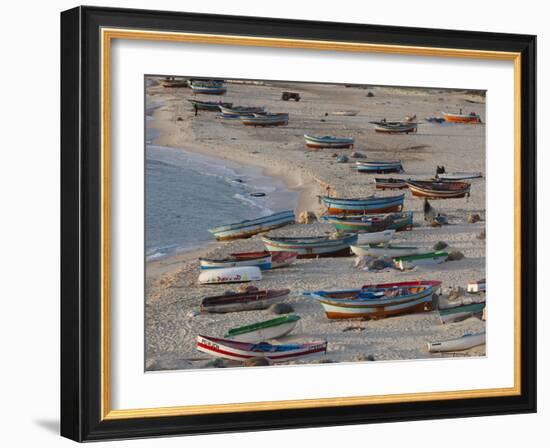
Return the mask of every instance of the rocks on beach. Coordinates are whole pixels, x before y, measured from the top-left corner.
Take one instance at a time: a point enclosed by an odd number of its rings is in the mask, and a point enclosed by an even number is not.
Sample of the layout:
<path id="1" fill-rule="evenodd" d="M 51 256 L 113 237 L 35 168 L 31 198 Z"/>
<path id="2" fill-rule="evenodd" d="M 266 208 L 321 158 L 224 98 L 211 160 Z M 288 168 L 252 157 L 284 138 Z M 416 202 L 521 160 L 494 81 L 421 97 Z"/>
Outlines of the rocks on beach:
<path id="1" fill-rule="evenodd" d="M 272 313 L 279 315 L 287 314 L 295 312 L 293 306 L 287 303 L 277 303 L 270 306 L 269 309 Z"/>

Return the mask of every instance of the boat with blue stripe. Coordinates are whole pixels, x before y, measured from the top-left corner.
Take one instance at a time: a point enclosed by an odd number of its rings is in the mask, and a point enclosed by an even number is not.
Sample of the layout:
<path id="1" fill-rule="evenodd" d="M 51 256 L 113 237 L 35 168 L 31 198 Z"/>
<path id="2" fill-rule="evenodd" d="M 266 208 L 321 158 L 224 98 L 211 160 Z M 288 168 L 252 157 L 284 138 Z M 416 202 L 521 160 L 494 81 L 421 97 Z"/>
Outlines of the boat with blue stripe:
<path id="1" fill-rule="evenodd" d="M 417 312 L 432 311 L 432 296 L 441 285 L 441 281 L 412 281 L 406 282 L 366 285 L 359 289 L 328 291 L 316 291 L 303 293 L 305 296 L 316 300 L 320 303 L 328 319 L 357 318 L 375 319 Z"/>
<path id="2" fill-rule="evenodd" d="M 304 134 L 304 137 L 307 147 L 320 149 L 321 148 L 352 148 L 356 139 L 349 137 L 340 137 L 328 135 L 326 136 L 316 136 Z"/>
<path id="3" fill-rule="evenodd" d="M 394 230 L 398 231 L 405 230 L 411 230 L 413 225 L 413 212 L 408 212 L 394 213 L 375 215 L 354 215 L 350 216 L 340 215 L 325 215 L 322 219 L 333 225 L 338 230 L 349 232 L 378 232 L 384 230 Z"/>
<path id="4" fill-rule="evenodd" d="M 214 234 L 217 240 L 229 240 L 243 238 L 247 238 L 259 233 L 268 231 L 289 224 L 294 223 L 295 219 L 293 210 L 288 210 L 250 220 L 246 220 L 232 224 L 220 226 L 215 228 L 209 229 L 210 233 Z"/>
<path id="5" fill-rule="evenodd" d="M 403 208 L 405 194 L 401 194 L 395 196 L 379 197 L 373 196 L 362 198 L 337 198 L 326 196 L 320 196 L 321 200 L 328 209 L 328 214 L 371 214 L 395 212 L 400 212 Z"/>
<path id="6" fill-rule="evenodd" d="M 344 234 L 336 237 L 325 236 L 303 237 L 286 237 L 262 236 L 262 240 L 267 250 L 271 252 L 284 251 L 289 251 L 298 253 L 298 258 L 334 257 L 339 256 L 351 256 L 350 246 L 357 243 L 357 234 Z"/>
<path id="7" fill-rule="evenodd" d="M 355 168 L 357 172 L 364 173 L 392 173 L 390 172 L 398 173 L 403 172 L 403 167 L 401 161 L 397 160 L 398 161 L 370 161 L 366 162 L 358 161 L 357 160 Z"/>

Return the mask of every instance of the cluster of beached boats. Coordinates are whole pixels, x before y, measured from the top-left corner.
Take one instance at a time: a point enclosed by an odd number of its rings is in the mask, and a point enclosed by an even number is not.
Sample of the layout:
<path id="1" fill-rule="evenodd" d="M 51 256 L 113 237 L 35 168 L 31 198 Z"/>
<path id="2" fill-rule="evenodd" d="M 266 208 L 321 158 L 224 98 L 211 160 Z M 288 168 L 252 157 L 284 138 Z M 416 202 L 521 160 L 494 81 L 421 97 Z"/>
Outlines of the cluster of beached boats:
<path id="1" fill-rule="evenodd" d="M 265 272 L 291 265 L 296 259 L 355 255 L 362 257 L 389 259 L 396 270 L 409 270 L 419 266 L 433 265 L 445 262 L 449 254 L 444 251 L 424 251 L 417 247 L 390 244 L 396 233 L 413 229 L 413 213 L 404 210 L 405 193 L 390 196 L 369 196 L 356 198 L 320 197 L 327 210 L 322 219 L 335 227 L 334 234 L 302 237 L 271 235 L 270 231 L 295 222 L 294 211 L 288 210 L 236 223 L 226 224 L 209 230 L 217 240 L 223 241 L 247 238 L 260 233 L 264 251 L 232 254 L 223 258 L 200 258 L 199 284 L 243 283 L 261 280 Z M 412 281 L 364 285 L 361 289 L 348 290 L 303 292 L 303 297 L 318 302 L 328 319 L 377 319 L 406 314 L 433 311 L 434 298 L 442 287 L 439 280 L 416 280 Z M 242 361 L 253 358 L 264 358 L 272 362 L 283 362 L 327 352 L 327 341 L 285 344 L 271 343 L 293 331 L 300 319 L 296 314 L 284 316 L 229 329 L 223 338 L 201 335 L 197 337 L 197 349 L 213 356 Z M 440 173 L 430 180 L 375 178 L 376 189 L 410 189 L 412 196 L 429 199 L 445 199 L 462 198 L 470 194 L 471 183 L 464 181 L 481 177 L 481 173 Z M 266 308 L 287 298 L 291 290 L 260 290 L 250 287 L 240 292 L 231 292 L 201 299 L 200 312 L 211 313 L 241 312 Z M 203 101 L 189 98 L 195 110 L 216 111 L 221 119 L 239 120 L 246 126 L 276 126 L 288 124 L 289 113 L 270 113 L 263 107 L 234 105 L 226 102 Z M 486 306 L 483 300 L 437 309 L 441 323 L 448 323 L 474 315 L 479 317 Z M 427 343 L 431 352 L 459 351 L 485 343 L 485 335 L 467 335 L 459 339 Z M 400 160 L 356 161 L 354 168 L 358 173 L 374 174 L 403 173 L 404 168 Z M 304 134 L 305 145 L 312 149 L 331 148 L 352 148 L 355 143 L 354 137 L 320 136 Z M 401 121 L 373 121 L 376 133 L 417 133 L 419 124 L 414 116 Z M 227 91 L 220 80 L 193 80 L 188 82 L 193 93 L 220 95 Z M 473 114 L 455 114 L 444 112 L 444 121 L 464 123 L 480 123 L 479 115 Z M 467 285 L 471 294 L 484 293 L 484 280 Z M 358 111 L 340 111 L 337 115 L 354 116 Z"/>

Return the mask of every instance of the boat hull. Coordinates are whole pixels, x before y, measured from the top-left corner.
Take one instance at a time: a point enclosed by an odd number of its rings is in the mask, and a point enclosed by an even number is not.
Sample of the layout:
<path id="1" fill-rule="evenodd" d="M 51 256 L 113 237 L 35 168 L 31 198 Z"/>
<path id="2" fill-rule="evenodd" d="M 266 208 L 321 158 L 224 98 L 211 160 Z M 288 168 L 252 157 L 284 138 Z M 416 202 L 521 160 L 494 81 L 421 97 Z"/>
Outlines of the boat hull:
<path id="1" fill-rule="evenodd" d="M 387 127 L 380 125 L 375 126 L 375 132 L 385 134 L 403 134 L 416 133 L 418 128 L 416 124 L 414 125 L 406 125 L 391 127 Z"/>
<path id="2" fill-rule="evenodd" d="M 237 267 L 217 269 L 208 269 L 201 272 L 199 276 L 199 283 L 204 285 L 209 284 L 237 283 L 241 283 L 261 280 L 262 277 L 260 269 L 256 266 L 246 266 L 244 267 Z"/>
<path id="3" fill-rule="evenodd" d="M 469 304 L 446 308 L 441 308 L 438 310 L 440 318 L 442 324 L 450 323 L 467 318 L 476 314 L 481 314 L 485 308 L 485 302 L 478 302 Z"/>
<path id="4" fill-rule="evenodd" d="M 199 86 L 195 86 L 191 85 L 192 92 L 195 94 L 214 95 L 222 95 L 226 93 L 227 89 L 224 87 L 213 87 Z"/>
<path id="5" fill-rule="evenodd" d="M 319 197 L 328 209 L 329 214 L 373 214 L 393 212 L 398 212 L 402 210 L 404 201 L 405 194 L 398 195 L 400 196 L 363 198 L 354 199 L 334 198 L 326 196 Z"/>
<path id="6" fill-rule="evenodd" d="M 405 180 L 397 179 L 393 179 L 375 178 L 375 185 L 377 189 L 385 190 L 388 189 L 404 189 L 408 188 L 407 184 Z"/>
<path id="7" fill-rule="evenodd" d="M 446 352 L 461 351 L 476 347 L 485 344 L 485 333 L 466 335 L 462 337 L 454 339 L 444 341 L 436 342 L 427 342 L 428 352 Z"/>
<path id="8" fill-rule="evenodd" d="M 249 266 L 256 266 L 263 270 L 272 269 L 272 264 L 271 253 L 257 258 L 240 259 L 237 257 L 232 257 L 225 259 L 214 259 L 200 258 L 199 261 L 201 270 L 214 269 L 238 267 Z"/>
<path id="9" fill-rule="evenodd" d="M 394 258 L 394 263 L 396 267 L 401 270 L 411 269 L 417 266 L 426 266 L 439 264 L 445 262 L 449 254 L 445 252 L 437 252 L 435 253 L 422 254 L 399 257 Z"/>
<path id="10" fill-rule="evenodd" d="M 460 114 L 443 113 L 443 117 L 447 122 L 458 123 L 474 124 L 481 123 L 481 119 L 478 115 Z"/>
<path id="11" fill-rule="evenodd" d="M 236 312 L 265 309 L 274 304 L 282 301 L 286 299 L 290 292 L 289 288 L 281 290 L 277 290 L 259 291 L 240 293 L 222 296 L 208 297 L 202 300 L 200 308 L 201 312 L 216 313 L 223 313 Z"/>
<path id="12" fill-rule="evenodd" d="M 267 236 L 261 238 L 267 250 L 271 252 L 283 251 L 288 252 L 294 252 L 298 254 L 297 258 L 337 257 L 342 256 L 351 256 L 350 245 L 357 241 L 357 235 L 347 235 L 345 237 L 333 240 L 326 238 L 316 238 L 302 239 L 298 238 L 294 239 L 288 238 L 271 238 Z"/>
<path id="13" fill-rule="evenodd" d="M 463 198 L 470 194 L 470 184 L 467 184 L 462 188 L 454 190 L 444 188 L 443 185 L 452 183 L 442 182 L 437 187 L 429 186 L 428 184 L 410 181 L 406 182 L 413 196 L 430 199 L 444 199 Z"/>
<path id="14" fill-rule="evenodd" d="M 327 138 L 319 137 L 304 135 L 305 142 L 307 147 L 312 148 L 318 149 L 325 148 L 353 148 L 355 140 L 351 138 Z"/>
<path id="15" fill-rule="evenodd" d="M 284 226 L 288 224 L 294 223 L 294 212 L 290 210 L 288 211 L 282 212 L 252 220 L 248 220 L 224 226 L 217 227 L 209 230 L 219 241 L 231 240 L 243 238 L 248 238 L 259 233 L 266 232 L 270 230 Z"/>
<path id="16" fill-rule="evenodd" d="M 382 247 L 374 247 L 367 245 L 365 246 L 351 246 L 351 250 L 355 255 L 360 256 L 383 257 L 394 258 L 404 256 L 417 254 L 420 250 L 416 247 L 396 247 L 392 246 Z"/>
<path id="17" fill-rule="evenodd" d="M 254 358 L 266 358 L 273 362 L 283 362 L 315 355 L 325 354 L 327 349 L 327 341 L 312 343 L 298 344 L 287 346 L 292 348 L 284 350 L 274 350 L 270 349 L 262 350 L 253 348 L 261 344 L 252 344 L 217 338 L 213 338 L 200 335 L 197 338 L 197 350 L 214 356 L 232 360 L 243 361 Z M 264 347 L 278 347 L 266 343 Z"/>
<path id="18" fill-rule="evenodd" d="M 363 307 L 349 308 L 334 306 L 333 304 L 321 302 L 325 312 L 327 319 L 352 319 L 356 318 L 367 319 L 378 319 L 407 314 L 427 312 L 432 310 L 432 297 L 431 296 L 402 303 L 375 307 L 366 305 Z"/>
<path id="19" fill-rule="evenodd" d="M 254 343 L 280 338 L 287 335 L 294 330 L 298 322 L 299 318 L 291 320 L 282 319 L 282 322 L 279 324 L 262 328 L 253 329 L 249 331 L 238 334 L 232 335 L 231 332 L 226 333 L 224 337 L 236 341 Z"/>

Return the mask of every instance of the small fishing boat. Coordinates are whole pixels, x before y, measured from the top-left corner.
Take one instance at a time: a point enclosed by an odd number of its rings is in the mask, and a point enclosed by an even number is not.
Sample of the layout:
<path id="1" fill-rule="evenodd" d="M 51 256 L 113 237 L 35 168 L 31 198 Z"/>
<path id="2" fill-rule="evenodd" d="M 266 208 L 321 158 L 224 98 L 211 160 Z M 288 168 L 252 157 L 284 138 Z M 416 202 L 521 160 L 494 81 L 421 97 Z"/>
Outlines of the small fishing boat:
<path id="1" fill-rule="evenodd" d="M 352 148 L 355 142 L 354 138 L 345 137 L 327 136 L 315 136 L 304 134 L 304 138 L 306 143 L 306 146 L 312 148 Z"/>
<path id="2" fill-rule="evenodd" d="M 442 112 L 443 117 L 447 122 L 462 123 L 466 123 L 470 124 L 481 123 L 481 119 L 479 115 L 473 112 L 466 114 L 461 113 L 457 114 L 446 112 Z"/>
<path id="3" fill-rule="evenodd" d="M 208 101 L 204 101 L 192 99 L 188 99 L 187 101 L 189 102 L 198 109 L 200 110 L 213 111 L 219 111 L 219 107 L 222 106 L 227 107 L 231 107 L 233 103 L 222 102 Z"/>
<path id="4" fill-rule="evenodd" d="M 230 107 L 220 106 L 219 108 L 222 114 L 229 116 L 234 116 L 239 118 L 242 116 L 254 116 L 254 114 L 262 114 L 266 112 L 264 107 L 250 106 L 234 106 Z"/>
<path id="5" fill-rule="evenodd" d="M 408 188 L 407 184 L 405 179 L 387 178 L 375 178 L 375 188 L 384 190 L 389 189 L 403 189 Z"/>
<path id="6" fill-rule="evenodd" d="M 395 236 L 395 230 L 391 229 L 392 230 L 386 230 L 378 232 L 362 233 L 358 234 L 358 240 L 357 244 L 360 245 L 367 245 L 365 244 L 375 245 L 387 243 Z"/>
<path id="7" fill-rule="evenodd" d="M 402 210 L 405 196 L 405 194 L 395 196 L 379 197 L 373 196 L 362 198 L 337 198 L 326 196 L 320 196 L 321 200 L 328 209 L 328 214 L 375 214 L 393 212 L 398 212 Z"/>
<path id="8" fill-rule="evenodd" d="M 289 334 L 296 326 L 301 317 L 294 315 L 287 315 L 272 319 L 231 329 L 224 334 L 224 338 L 242 342 L 249 342 L 256 343 L 279 338 Z"/>
<path id="9" fill-rule="evenodd" d="M 209 231 L 215 236 L 217 240 L 229 240 L 249 237 L 259 233 L 268 231 L 295 222 L 294 213 L 291 209 L 287 211 L 279 212 L 271 215 L 265 216 L 251 220 L 245 220 L 240 222 L 209 229 Z"/>
<path id="10" fill-rule="evenodd" d="M 245 125 L 252 126 L 274 126 L 287 125 L 289 120 L 289 113 L 266 113 L 264 114 L 254 114 L 251 116 L 245 115 L 240 117 L 241 122 Z"/>
<path id="11" fill-rule="evenodd" d="M 483 333 L 473 334 L 468 334 L 458 338 L 443 341 L 435 342 L 427 342 L 428 352 L 448 352 L 461 351 L 476 347 L 485 344 L 486 337 L 484 331 Z"/>
<path id="12" fill-rule="evenodd" d="M 401 161 L 370 161 L 366 162 L 358 161 L 357 160 L 355 168 L 357 172 L 364 173 L 387 173 L 394 172 L 398 173 L 403 171 L 403 167 Z"/>
<path id="13" fill-rule="evenodd" d="M 446 260 L 448 256 L 448 252 L 439 251 L 434 252 L 421 253 L 410 255 L 397 257 L 393 259 L 393 261 L 396 267 L 401 270 L 411 269 L 417 266 L 433 265 L 442 263 Z"/>
<path id="14" fill-rule="evenodd" d="M 402 257 L 410 255 L 414 255 L 419 253 L 419 248 L 415 246 L 400 246 L 388 245 L 384 246 L 380 245 L 372 245 L 369 244 L 365 245 L 351 245 L 351 251 L 358 256 L 385 257 L 391 258 Z"/>
<path id="15" fill-rule="evenodd" d="M 260 268 L 256 266 L 243 266 L 237 267 L 202 270 L 198 279 L 200 284 L 211 284 L 234 283 L 240 283 L 261 280 L 262 277 Z"/>
<path id="16" fill-rule="evenodd" d="M 457 181 L 473 179 L 479 178 L 483 177 L 481 172 L 451 172 L 449 173 L 442 173 L 437 175 L 437 179 L 447 181 Z"/>
<path id="17" fill-rule="evenodd" d="M 334 257 L 339 256 L 350 256 L 350 245 L 355 244 L 357 240 L 357 234 L 343 234 L 345 235 L 333 237 L 328 236 L 310 237 L 284 237 L 262 236 L 261 238 L 266 248 L 271 252 L 282 251 L 290 251 L 298 253 L 298 258 Z"/>
<path id="18" fill-rule="evenodd" d="M 431 199 L 463 198 L 468 195 L 469 197 L 471 184 L 465 182 L 431 181 L 416 181 L 408 180 L 407 184 L 413 196 Z"/>
<path id="19" fill-rule="evenodd" d="M 432 296 L 440 286 L 441 282 L 437 281 L 413 281 L 406 282 L 366 285 L 360 289 L 332 291 L 317 291 L 304 293 L 304 295 L 320 302 L 328 319 L 357 318 L 366 318 L 375 319 L 418 312 L 432 311 Z"/>
<path id="20" fill-rule="evenodd" d="M 277 302 L 278 303 L 287 298 L 290 292 L 290 289 L 272 290 L 260 290 L 252 289 L 241 293 L 227 293 L 222 295 L 206 297 L 201 302 L 200 308 L 201 312 L 220 313 L 235 312 L 265 309 Z"/>
<path id="21" fill-rule="evenodd" d="M 242 257 L 232 256 L 216 259 L 199 257 L 200 268 L 201 270 L 210 269 L 215 269 L 248 266 L 256 266 L 263 270 L 271 269 L 272 265 L 272 260 L 271 253 L 268 252 L 254 257 Z"/>
<path id="22" fill-rule="evenodd" d="M 263 251 L 261 252 L 256 252 L 234 253 L 230 254 L 231 256 L 236 258 L 241 259 L 255 258 L 264 256 L 269 255 L 271 256 L 271 269 L 275 269 L 288 266 L 294 262 L 297 258 L 298 254 L 295 252 L 289 252 L 281 251 L 275 252 Z"/>
<path id="23" fill-rule="evenodd" d="M 485 301 L 481 302 L 477 302 L 466 304 L 461 304 L 454 306 L 443 308 L 439 308 L 438 311 L 440 318 L 442 324 L 450 323 L 470 317 L 474 315 L 481 315 L 486 305 Z"/>
<path id="24" fill-rule="evenodd" d="M 218 82 L 193 82 L 189 84 L 193 93 L 197 93 L 205 95 L 223 95 L 227 92 L 227 88 L 222 83 Z"/>
<path id="25" fill-rule="evenodd" d="M 416 133 L 418 128 L 418 123 L 414 122 L 386 121 L 371 121 L 370 123 L 375 125 L 375 132 L 380 133 L 392 134 L 399 133 L 409 134 L 410 133 Z"/>
<path id="26" fill-rule="evenodd" d="M 172 77 L 168 77 L 166 78 L 161 80 L 160 82 L 163 87 L 168 88 L 173 88 L 188 87 L 188 83 L 187 79 L 180 79 Z"/>
<path id="27" fill-rule="evenodd" d="M 407 230 L 411 230 L 413 225 L 413 212 L 401 212 L 399 213 L 394 213 L 375 215 L 328 215 L 322 216 L 324 220 L 334 225 L 337 230 L 362 233 L 369 232 L 379 232 L 385 230 L 394 230 L 398 231 Z M 362 238 L 360 234 L 359 242 Z"/>
<path id="28" fill-rule="evenodd" d="M 253 358 L 266 358 L 275 363 L 288 361 L 315 355 L 325 354 L 327 349 L 327 341 L 305 343 L 285 344 L 270 344 L 265 342 L 253 343 L 240 342 L 227 339 L 217 338 L 200 335 L 197 338 L 197 350 L 217 357 L 241 361 Z"/>
<path id="29" fill-rule="evenodd" d="M 485 292 L 486 290 L 486 283 L 485 279 L 484 279 L 477 281 L 468 283 L 467 288 L 467 292 L 470 293 L 478 293 Z"/>
<path id="30" fill-rule="evenodd" d="M 332 115 L 339 116 L 355 116 L 360 112 L 357 110 L 344 110 L 340 111 L 336 111 L 332 112 Z"/>

